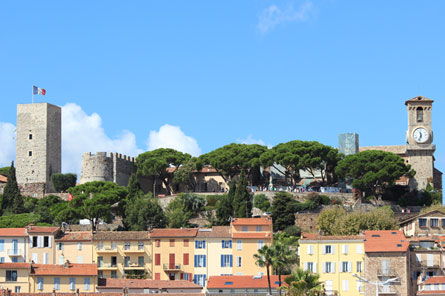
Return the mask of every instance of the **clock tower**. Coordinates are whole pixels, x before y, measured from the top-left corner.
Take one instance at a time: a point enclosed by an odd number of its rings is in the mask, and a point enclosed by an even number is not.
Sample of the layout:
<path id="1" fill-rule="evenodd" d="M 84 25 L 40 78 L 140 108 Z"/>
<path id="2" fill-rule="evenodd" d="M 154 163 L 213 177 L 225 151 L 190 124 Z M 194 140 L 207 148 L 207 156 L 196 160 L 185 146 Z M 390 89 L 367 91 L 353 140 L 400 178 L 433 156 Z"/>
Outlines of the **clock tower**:
<path id="1" fill-rule="evenodd" d="M 419 96 L 406 101 L 405 104 L 407 106 L 408 118 L 408 129 L 406 135 L 406 140 L 407 144 L 406 149 L 406 160 L 416 172 L 415 176 L 409 181 L 410 189 L 425 189 L 428 183 L 433 185 L 434 165 L 434 157 L 435 145 L 433 144 L 433 134 L 431 120 L 432 103 L 435 101 Z"/>

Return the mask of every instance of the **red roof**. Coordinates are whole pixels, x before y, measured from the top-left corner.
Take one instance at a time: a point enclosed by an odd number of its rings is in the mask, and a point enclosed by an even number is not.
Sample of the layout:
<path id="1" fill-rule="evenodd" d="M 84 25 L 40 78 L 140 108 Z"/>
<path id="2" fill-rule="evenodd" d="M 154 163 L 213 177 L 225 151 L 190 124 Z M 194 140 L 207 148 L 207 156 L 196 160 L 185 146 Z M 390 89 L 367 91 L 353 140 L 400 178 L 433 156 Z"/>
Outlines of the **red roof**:
<path id="1" fill-rule="evenodd" d="M 59 275 L 61 276 L 66 275 L 77 275 L 82 276 L 86 275 L 95 276 L 97 275 L 97 264 L 78 264 L 70 263 L 68 268 L 64 265 L 42 264 L 34 264 L 33 266 L 34 270 L 33 275 Z"/>
<path id="2" fill-rule="evenodd" d="M 0 268 L 8 268 L 23 269 L 30 268 L 32 264 L 23 262 L 21 263 L 0 263 Z"/>
<path id="3" fill-rule="evenodd" d="M 244 288 L 242 289 L 249 288 L 268 288 L 268 281 L 267 276 L 263 276 L 256 279 L 254 276 L 210 276 L 207 286 L 208 289 L 231 289 Z M 271 288 L 279 288 L 278 281 L 278 275 L 270 275 Z M 282 283 L 287 276 L 282 276 Z"/>
<path id="4" fill-rule="evenodd" d="M 427 280 L 422 283 L 423 284 L 430 284 L 445 283 L 445 276 L 432 276 L 434 277 L 429 277 Z"/>
<path id="5" fill-rule="evenodd" d="M 197 235 L 198 229 L 196 228 L 174 228 L 172 229 L 153 229 L 150 235 L 151 238 L 174 237 L 194 237 Z"/>
<path id="6" fill-rule="evenodd" d="M 5 183 L 7 183 L 7 177 L 3 175 L 0 175 L 0 182 Z"/>
<path id="7" fill-rule="evenodd" d="M 416 295 L 445 295 L 445 290 L 425 290 L 423 291 L 418 291 Z"/>
<path id="8" fill-rule="evenodd" d="M 59 230 L 61 228 L 57 227 L 41 226 L 28 225 L 27 228 L 27 232 L 30 233 L 50 233 L 52 234 Z"/>
<path id="9" fill-rule="evenodd" d="M 121 289 L 125 287 L 132 288 L 142 288 L 161 289 L 165 288 L 172 289 L 203 289 L 200 285 L 195 284 L 192 282 L 184 280 L 177 280 L 173 281 L 169 280 L 161 280 L 139 279 L 121 279 L 105 278 L 99 280 L 98 287 L 108 289 L 108 288 L 112 289 L 119 288 Z"/>
<path id="10" fill-rule="evenodd" d="M 386 230 L 378 231 L 372 230 L 374 231 L 365 231 L 364 234 L 366 238 L 364 245 L 365 245 L 365 253 L 374 252 L 406 252 L 409 246 L 409 242 L 402 231 L 398 230 Z"/>
<path id="11" fill-rule="evenodd" d="M 236 232 L 238 233 L 233 233 L 233 238 L 250 238 L 254 239 L 259 238 L 270 238 L 272 237 L 272 233 L 268 232 L 269 233 L 261 232 Z"/>
<path id="12" fill-rule="evenodd" d="M 0 237 L 22 237 L 27 236 L 26 232 L 26 228 L 0 228 Z"/>
<path id="13" fill-rule="evenodd" d="M 324 236 L 320 235 L 317 233 L 302 233 L 301 241 L 307 240 L 311 241 L 312 240 L 318 240 L 322 241 L 327 240 L 360 240 L 364 241 L 366 236 L 362 235 L 342 236 Z"/>
<path id="14" fill-rule="evenodd" d="M 74 242 L 81 241 L 90 241 L 92 240 L 92 236 L 91 232 L 87 231 L 87 232 L 80 231 L 78 232 L 71 232 L 63 233 L 59 238 L 58 236 L 55 240 L 59 242 L 63 242 L 70 241 Z"/>
<path id="15" fill-rule="evenodd" d="M 272 225 L 272 219 L 269 217 L 264 217 L 260 218 L 234 218 L 232 221 L 232 225 L 242 225 L 246 226 L 253 225 L 251 226 L 262 225 Z"/>

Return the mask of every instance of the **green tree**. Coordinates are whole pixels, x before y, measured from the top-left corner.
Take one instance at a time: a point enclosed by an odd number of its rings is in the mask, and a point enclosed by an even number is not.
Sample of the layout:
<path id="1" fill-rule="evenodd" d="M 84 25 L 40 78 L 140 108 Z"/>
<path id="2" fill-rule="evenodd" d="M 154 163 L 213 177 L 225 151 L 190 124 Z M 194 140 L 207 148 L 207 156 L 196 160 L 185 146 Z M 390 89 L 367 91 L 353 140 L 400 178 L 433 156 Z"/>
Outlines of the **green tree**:
<path id="1" fill-rule="evenodd" d="M 113 220 L 114 215 L 118 214 L 122 215 L 122 210 L 119 206 L 119 203 L 123 201 L 127 195 L 127 191 L 125 187 L 121 187 L 114 183 L 101 181 L 95 181 L 93 182 L 88 182 L 69 189 L 69 191 L 74 197 L 70 202 L 70 207 L 77 213 L 79 217 L 88 219 L 92 225 L 92 229 L 95 230 L 99 219 L 109 223 Z"/>
<path id="2" fill-rule="evenodd" d="M 161 148 L 151 151 L 145 152 L 137 156 L 136 160 L 137 166 L 137 171 L 138 175 L 150 177 L 154 180 L 158 178 L 161 179 L 167 190 L 169 195 L 174 191 L 171 185 L 174 175 L 174 171 L 178 170 L 181 165 L 188 161 L 191 157 L 189 154 L 180 152 L 170 148 Z M 174 170 L 168 169 L 172 167 L 176 168 Z"/>
<path id="3" fill-rule="evenodd" d="M 273 258 L 273 268 L 277 271 L 279 278 L 279 286 L 280 288 L 279 293 L 281 296 L 281 291 L 282 281 L 281 276 L 294 265 L 297 263 L 297 249 L 298 245 L 295 240 L 285 236 L 279 235 L 276 240 L 275 239 L 272 246 Z"/>
<path id="4" fill-rule="evenodd" d="M 4 215 L 0 217 L 0 228 L 22 228 L 32 223 L 36 225 L 42 225 L 40 226 L 48 225 L 50 224 L 42 223 L 40 221 L 40 215 L 32 213 L 22 213 L 20 214 L 12 214 Z"/>
<path id="5" fill-rule="evenodd" d="M 131 199 L 134 198 L 139 197 L 139 195 L 143 193 L 142 190 L 139 180 L 136 174 L 134 173 L 130 175 L 129 181 L 127 187 L 128 194 L 127 195 L 127 199 Z"/>
<path id="6" fill-rule="evenodd" d="M 347 214 L 346 210 L 342 207 L 336 207 L 325 209 L 323 210 L 318 217 L 316 222 L 318 230 L 324 235 L 333 235 L 333 225 Z"/>
<path id="7" fill-rule="evenodd" d="M 229 186 L 229 190 L 228 194 L 223 195 L 219 201 L 217 203 L 216 210 L 217 224 L 222 226 L 231 224 L 230 223 L 230 219 L 234 217 L 233 214 L 233 207 L 234 199 L 236 188 L 236 182 L 232 179 Z"/>
<path id="8" fill-rule="evenodd" d="M 0 169 L 0 175 L 8 176 L 10 167 L 3 167 L 1 168 Z"/>
<path id="9" fill-rule="evenodd" d="M 168 221 L 169 228 L 190 227 L 189 219 L 199 211 L 203 209 L 206 203 L 206 199 L 202 196 L 194 194 L 189 193 L 187 194 L 181 194 L 174 198 L 168 205 L 166 209 L 166 214 Z"/>
<path id="10" fill-rule="evenodd" d="M 72 173 L 63 174 L 59 173 L 56 173 L 51 176 L 51 182 L 56 192 L 65 192 L 68 188 L 73 187 L 76 185 L 77 177 L 77 175 Z"/>
<path id="11" fill-rule="evenodd" d="M 278 231 L 283 230 L 287 227 L 295 224 L 295 206 L 296 202 L 293 198 L 292 194 L 285 192 L 277 192 L 273 199 L 271 213 L 272 218 L 273 222 L 274 231 Z"/>
<path id="12" fill-rule="evenodd" d="M 254 170 L 259 168 L 261 164 L 260 160 L 260 156 L 267 150 L 266 146 L 255 144 L 240 144 L 232 143 L 200 156 L 198 161 L 202 164 L 210 164 L 224 179 L 228 184 L 235 176 L 240 175 L 241 171 L 246 171 L 248 178 Z"/>
<path id="13" fill-rule="evenodd" d="M 64 202 L 60 197 L 53 195 L 49 195 L 39 199 L 34 209 L 34 213 L 38 214 L 41 218 L 40 221 L 46 223 L 52 224 L 54 221 L 54 217 L 52 214 L 51 209 L 56 205 L 60 203 L 64 203 Z"/>
<path id="14" fill-rule="evenodd" d="M 258 208 L 264 212 L 270 212 L 271 210 L 271 205 L 269 200 L 265 194 L 256 194 L 254 197 L 254 207 Z"/>
<path id="15" fill-rule="evenodd" d="M 126 206 L 125 213 L 124 223 L 128 230 L 137 231 L 145 231 L 150 228 L 164 228 L 167 224 L 167 219 L 161 206 L 158 199 L 153 197 L 150 193 L 145 196 L 136 197 L 128 201 Z"/>
<path id="16" fill-rule="evenodd" d="M 256 254 L 253 255 L 256 265 L 263 268 L 265 267 L 267 272 L 269 295 L 272 295 L 272 292 L 270 278 L 270 268 L 274 266 L 274 250 L 270 247 L 266 245 L 265 245 L 260 249 L 258 250 Z"/>
<path id="17" fill-rule="evenodd" d="M 250 218 L 252 215 L 252 194 L 248 191 L 247 186 L 247 180 L 244 172 L 241 172 L 241 176 L 236 188 L 233 203 L 233 213 L 234 217 L 241 218 Z"/>
<path id="18" fill-rule="evenodd" d="M 9 170 L 8 179 L 3 193 L 2 204 L 1 208 L 3 213 L 19 214 L 24 212 L 24 201 L 19 189 L 16 177 L 14 162 L 12 162 Z"/>
<path id="19" fill-rule="evenodd" d="M 197 183 L 194 173 L 202 168 L 200 164 L 195 157 L 192 157 L 180 166 L 174 173 L 173 183 L 176 185 L 181 185 L 181 184 L 185 185 L 186 189 L 189 191 L 193 192 L 195 190 Z"/>
<path id="20" fill-rule="evenodd" d="M 363 151 L 356 154 L 347 156 L 339 162 L 336 168 L 336 174 L 343 179 L 348 178 L 353 178 L 352 186 L 364 192 L 368 195 L 372 195 L 376 196 L 384 191 L 389 187 L 394 185 L 396 180 L 405 175 L 409 177 L 414 177 L 415 173 L 408 164 L 405 164 L 404 160 L 399 156 L 390 152 L 372 150 Z"/>
<path id="21" fill-rule="evenodd" d="M 297 268 L 295 272 L 285 279 L 287 286 L 283 287 L 289 296 L 308 296 L 325 295 L 321 293 L 323 289 L 322 284 L 319 279 L 319 275 Z"/>

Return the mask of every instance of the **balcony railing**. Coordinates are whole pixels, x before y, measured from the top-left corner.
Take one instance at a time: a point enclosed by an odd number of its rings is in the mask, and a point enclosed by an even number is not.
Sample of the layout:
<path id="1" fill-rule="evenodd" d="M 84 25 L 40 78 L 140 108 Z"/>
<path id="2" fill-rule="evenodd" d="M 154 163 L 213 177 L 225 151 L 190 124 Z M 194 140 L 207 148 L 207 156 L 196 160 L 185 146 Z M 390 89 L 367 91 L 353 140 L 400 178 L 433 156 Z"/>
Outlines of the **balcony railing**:
<path id="1" fill-rule="evenodd" d="M 24 256 L 23 254 L 23 250 L 15 249 L 9 249 L 7 250 L 8 256 Z"/>
<path id="2" fill-rule="evenodd" d="M 181 268 L 181 264 L 163 264 L 163 269 L 165 270 L 169 270 L 171 271 L 176 270 L 180 270 Z"/>
<path id="3" fill-rule="evenodd" d="M 117 264 L 107 263 L 99 263 L 98 266 L 98 268 L 116 268 L 117 266 Z"/>
<path id="4" fill-rule="evenodd" d="M 128 264 L 124 264 L 124 267 L 128 269 L 136 268 L 137 269 L 143 268 L 146 266 L 143 264 L 134 263 L 130 263 Z"/>
<path id="5" fill-rule="evenodd" d="M 377 275 L 381 277 L 381 276 L 388 277 L 397 277 L 398 275 L 395 269 L 393 268 L 388 268 L 382 269 L 381 267 L 378 271 Z"/>

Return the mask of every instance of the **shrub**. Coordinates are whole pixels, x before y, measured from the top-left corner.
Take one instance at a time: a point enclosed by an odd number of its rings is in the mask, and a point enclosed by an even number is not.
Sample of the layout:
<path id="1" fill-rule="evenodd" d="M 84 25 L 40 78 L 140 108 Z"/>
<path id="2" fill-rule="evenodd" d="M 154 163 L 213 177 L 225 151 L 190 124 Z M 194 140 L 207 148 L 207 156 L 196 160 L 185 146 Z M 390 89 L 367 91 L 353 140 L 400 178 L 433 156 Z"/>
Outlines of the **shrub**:
<path id="1" fill-rule="evenodd" d="M 271 205 L 269 200 L 265 194 L 258 194 L 254 196 L 254 207 L 261 209 L 264 212 L 270 212 L 271 210 Z"/>
<path id="2" fill-rule="evenodd" d="M 68 188 L 73 187 L 76 185 L 77 175 L 72 173 L 62 174 L 58 173 L 51 175 L 51 181 L 55 190 L 58 192 L 63 192 L 67 190 Z"/>

